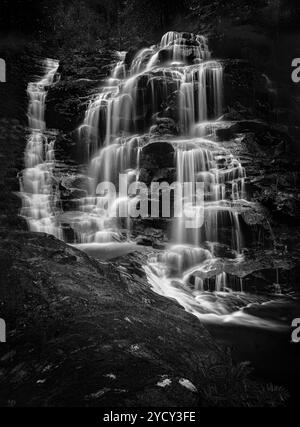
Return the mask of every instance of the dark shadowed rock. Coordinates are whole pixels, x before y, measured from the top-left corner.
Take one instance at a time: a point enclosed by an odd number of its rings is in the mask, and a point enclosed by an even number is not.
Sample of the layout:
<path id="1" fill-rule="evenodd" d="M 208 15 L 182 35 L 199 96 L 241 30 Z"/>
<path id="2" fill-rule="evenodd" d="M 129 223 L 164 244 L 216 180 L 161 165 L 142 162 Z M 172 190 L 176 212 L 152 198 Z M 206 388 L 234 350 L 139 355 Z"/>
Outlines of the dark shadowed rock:
<path id="1" fill-rule="evenodd" d="M 112 51 L 104 49 L 103 51 L 90 51 L 82 52 L 73 50 L 64 55 L 60 59 L 60 66 L 58 71 L 60 74 L 60 80 L 49 89 L 47 97 L 46 120 L 48 128 L 53 128 L 69 132 L 77 128 L 83 121 L 86 108 L 91 97 L 96 94 L 110 71 L 111 65 L 114 60 L 114 55 Z"/>
<path id="2" fill-rule="evenodd" d="M 95 261 L 76 249 L 61 242 L 50 236 L 32 233 L 13 233 L 1 232 L 0 262 L 1 280 L 0 294 L 2 303 L 1 314 L 8 322 L 8 342 L 0 347 L 2 366 L 0 377 L 1 405 L 7 405 L 12 402 L 19 406 L 59 406 L 63 405 L 88 406 L 140 406 L 161 404 L 175 406 L 193 406 L 206 403 L 201 393 L 201 365 L 208 357 L 217 362 L 222 353 L 214 344 L 206 331 L 196 318 L 188 314 L 176 303 L 154 294 L 149 288 L 141 265 L 144 255 L 138 253 L 110 263 Z M 177 384 L 180 378 L 187 378 L 200 392 L 191 392 Z M 172 387 L 165 389 L 158 384 L 165 376 L 171 379 Z"/>
<path id="3" fill-rule="evenodd" d="M 168 135 L 178 135 L 178 129 L 173 119 L 165 117 L 166 118 L 157 118 L 156 120 L 156 124 L 150 127 L 150 137 L 160 137 L 164 136 L 165 137 Z"/>

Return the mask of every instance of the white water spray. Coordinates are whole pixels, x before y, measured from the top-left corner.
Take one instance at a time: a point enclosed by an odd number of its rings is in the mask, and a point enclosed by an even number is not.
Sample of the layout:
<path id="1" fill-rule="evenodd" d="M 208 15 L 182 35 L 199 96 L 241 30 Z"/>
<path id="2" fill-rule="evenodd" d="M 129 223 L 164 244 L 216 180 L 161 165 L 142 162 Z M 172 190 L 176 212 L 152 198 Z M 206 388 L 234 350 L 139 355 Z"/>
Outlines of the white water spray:
<path id="1" fill-rule="evenodd" d="M 21 211 L 21 215 L 25 217 L 31 231 L 43 232 L 51 234 L 61 239 L 63 238 L 62 231 L 57 222 L 56 216 L 58 212 L 57 203 L 58 205 L 59 196 L 53 174 L 53 170 L 55 165 L 55 153 L 54 149 L 55 139 L 55 134 L 46 130 L 45 115 L 45 105 L 48 87 L 53 84 L 59 65 L 58 61 L 47 59 L 44 64 L 44 77 L 37 81 L 28 84 L 27 92 L 29 99 L 28 116 L 30 133 L 27 139 L 27 143 L 25 151 L 25 167 L 20 180 L 21 193 L 23 204 Z"/>

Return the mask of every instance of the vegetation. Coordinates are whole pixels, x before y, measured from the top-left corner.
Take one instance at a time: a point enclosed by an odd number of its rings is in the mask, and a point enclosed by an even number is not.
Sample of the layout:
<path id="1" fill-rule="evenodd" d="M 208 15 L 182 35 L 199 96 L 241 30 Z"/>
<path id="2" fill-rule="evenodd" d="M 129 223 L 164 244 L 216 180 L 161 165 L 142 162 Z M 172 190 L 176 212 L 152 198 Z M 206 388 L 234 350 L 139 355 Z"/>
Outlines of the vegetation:
<path id="1" fill-rule="evenodd" d="M 126 49 L 132 45 L 142 44 L 146 41 L 156 41 L 163 32 L 172 29 L 198 30 L 209 21 L 215 27 L 229 20 L 237 24 L 245 23 L 249 20 L 267 28 L 288 22 L 289 26 L 295 21 L 295 26 L 300 13 L 300 6 L 298 0 L 231 0 L 101 0 L 58 0 L 54 3 L 50 0 L 26 0 L 26 8 L 23 0 L 2 0 L 0 7 L 0 33 L 18 32 L 23 35 L 33 37 L 44 44 L 47 48 L 86 49 L 95 49 L 104 46 L 120 49 Z M 289 7 L 285 7 L 288 1 Z"/>
<path id="2" fill-rule="evenodd" d="M 261 383 L 251 380 L 251 375 L 253 370 L 248 362 L 236 363 L 232 360 L 230 349 L 225 353 L 223 350 L 219 352 L 220 360 L 217 364 L 214 360 L 207 360 L 204 364 L 200 364 L 199 371 L 199 378 L 201 378 L 201 383 L 198 387 L 204 406 L 223 407 L 257 407 L 264 406 L 273 407 L 284 406 L 289 398 L 289 394 L 283 387 L 267 383 Z"/>

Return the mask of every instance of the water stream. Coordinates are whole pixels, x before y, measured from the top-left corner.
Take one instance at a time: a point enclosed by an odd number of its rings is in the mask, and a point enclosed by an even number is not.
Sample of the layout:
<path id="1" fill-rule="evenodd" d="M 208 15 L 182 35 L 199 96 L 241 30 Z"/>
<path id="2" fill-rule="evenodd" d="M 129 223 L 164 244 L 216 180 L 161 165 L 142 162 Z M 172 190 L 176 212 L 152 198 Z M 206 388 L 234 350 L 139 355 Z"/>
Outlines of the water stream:
<path id="1" fill-rule="evenodd" d="M 31 230 L 50 233 L 61 239 L 65 238 L 61 224 L 68 222 L 74 233 L 74 243 L 85 250 L 100 245 L 134 243 L 131 234 L 132 218 L 114 218 L 106 207 L 107 199 L 96 193 L 97 185 L 105 180 L 113 183 L 120 190 L 119 177 L 122 173 L 128 183 L 138 182 L 144 148 L 152 143 L 167 144 L 174 152 L 174 168 L 177 182 L 202 183 L 204 190 L 203 210 L 204 214 L 203 225 L 186 229 L 183 219 L 173 218 L 169 243 L 165 251 L 155 251 L 144 268 L 153 290 L 166 297 L 175 299 L 189 312 L 206 322 L 221 323 L 227 322 L 258 326 L 264 328 L 281 328 L 280 324 L 249 313 L 249 307 L 270 304 L 272 300 L 271 296 L 251 294 L 245 291 L 240 267 L 245 261 L 244 251 L 245 247 L 240 213 L 252 207 L 252 202 L 247 200 L 246 171 L 241 162 L 223 143 L 215 138 L 216 129 L 225 125 L 221 117 L 223 109 L 223 67 L 221 61 L 212 60 L 206 37 L 184 33 L 170 32 L 163 36 L 159 45 L 143 49 L 136 54 L 129 67 L 126 62 L 126 52 L 117 52 L 115 65 L 105 83 L 91 100 L 87 109 L 84 120 L 78 131 L 80 146 L 89 160 L 89 190 L 87 196 L 77 200 L 75 210 L 62 213 L 59 204 L 59 195 L 53 171 L 55 164 L 54 146 L 55 134 L 47 131 L 44 118 L 47 89 L 54 82 L 59 64 L 53 60 L 45 60 L 45 73 L 42 79 L 28 85 L 29 106 L 28 111 L 30 133 L 28 137 L 25 155 L 25 168 L 21 181 L 21 192 L 23 200 L 22 215 L 27 219 Z M 172 98 L 179 135 L 150 136 L 157 119 L 168 118 L 168 108 L 162 109 Z M 126 210 L 137 198 L 118 196 L 113 207 Z M 185 199 L 183 203 L 185 208 L 190 209 Z"/>
<path id="2" fill-rule="evenodd" d="M 21 211 L 21 215 L 27 219 L 30 230 L 40 232 L 51 234 L 60 239 L 64 237 L 60 226 L 57 220 L 59 193 L 54 181 L 53 170 L 55 166 L 55 132 L 47 131 L 44 117 L 45 113 L 47 91 L 48 87 L 54 83 L 59 65 L 58 61 L 50 59 L 46 59 L 43 64 L 44 72 L 44 76 L 35 82 L 29 83 L 27 89 L 29 100 L 28 112 L 29 130 L 25 152 L 25 168 L 20 179 L 20 188 L 23 204 Z"/>

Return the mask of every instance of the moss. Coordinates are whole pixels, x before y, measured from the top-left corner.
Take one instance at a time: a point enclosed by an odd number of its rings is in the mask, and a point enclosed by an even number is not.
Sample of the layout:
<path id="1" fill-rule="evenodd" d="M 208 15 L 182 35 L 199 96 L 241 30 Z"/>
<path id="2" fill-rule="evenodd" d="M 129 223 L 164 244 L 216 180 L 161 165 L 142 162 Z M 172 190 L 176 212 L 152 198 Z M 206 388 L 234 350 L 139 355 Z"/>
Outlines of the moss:
<path id="1" fill-rule="evenodd" d="M 220 362 L 216 363 L 213 359 L 209 358 L 200 367 L 201 379 L 201 383 L 198 388 L 205 406 L 222 407 L 273 407 L 284 406 L 287 402 L 289 395 L 287 391 L 283 387 L 275 385 L 271 383 L 261 383 L 251 379 L 252 370 L 250 362 L 234 363 L 231 355 L 230 348 L 229 350 L 220 352 Z"/>

